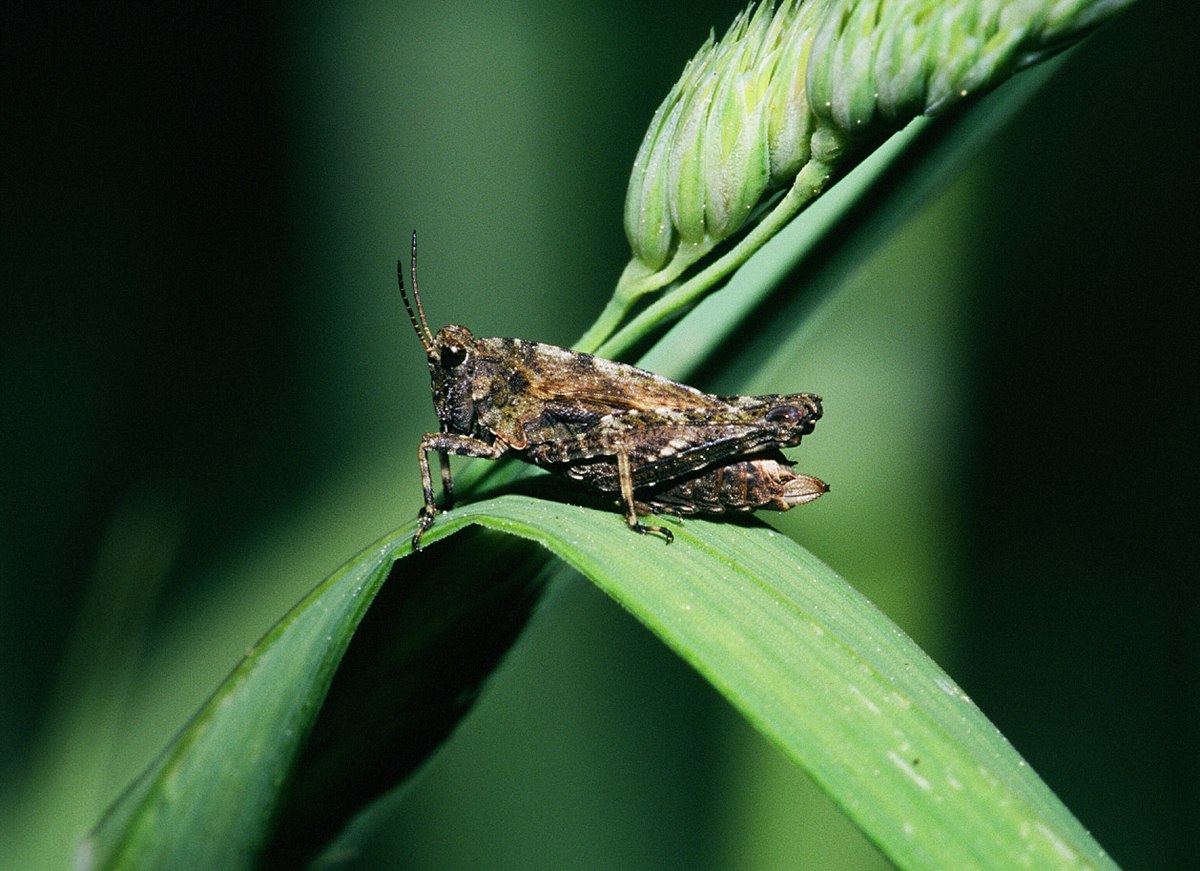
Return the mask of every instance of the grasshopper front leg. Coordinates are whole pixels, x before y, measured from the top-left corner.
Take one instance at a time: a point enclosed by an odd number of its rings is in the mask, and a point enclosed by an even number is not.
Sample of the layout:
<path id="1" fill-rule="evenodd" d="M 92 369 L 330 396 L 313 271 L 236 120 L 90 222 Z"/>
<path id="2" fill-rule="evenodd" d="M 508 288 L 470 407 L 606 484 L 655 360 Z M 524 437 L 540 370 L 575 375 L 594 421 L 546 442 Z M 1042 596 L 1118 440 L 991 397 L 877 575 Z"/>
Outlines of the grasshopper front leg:
<path id="1" fill-rule="evenodd" d="M 418 528 L 412 539 L 413 550 L 418 550 L 420 538 L 433 523 L 436 512 L 436 505 L 428 458 L 429 451 L 438 451 L 441 468 L 441 478 L 448 500 L 452 498 L 453 491 L 448 458 L 448 454 L 491 459 L 497 459 L 507 451 L 509 446 L 499 439 L 493 444 L 468 436 L 451 433 L 425 434 L 419 445 L 418 452 L 424 500 L 424 504 L 418 516 Z"/>
<path id="2" fill-rule="evenodd" d="M 627 451 L 619 450 L 616 454 L 618 476 L 622 500 L 625 506 L 627 523 L 630 529 L 641 534 L 653 533 L 661 535 L 669 545 L 673 540 L 673 532 L 661 526 L 643 524 L 638 520 L 633 493 L 633 484 L 630 461 Z"/>

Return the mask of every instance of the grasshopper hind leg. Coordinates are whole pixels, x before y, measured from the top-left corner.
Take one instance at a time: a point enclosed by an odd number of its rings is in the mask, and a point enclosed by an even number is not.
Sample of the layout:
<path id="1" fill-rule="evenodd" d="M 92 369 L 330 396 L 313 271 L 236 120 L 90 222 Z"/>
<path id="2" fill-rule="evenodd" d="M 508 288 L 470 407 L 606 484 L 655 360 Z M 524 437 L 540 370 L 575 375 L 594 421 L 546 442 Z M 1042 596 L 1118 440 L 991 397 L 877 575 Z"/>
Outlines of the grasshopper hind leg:
<path id="1" fill-rule="evenodd" d="M 621 496 L 625 509 L 626 520 L 630 529 L 642 535 L 655 534 L 661 536 L 668 545 L 673 542 L 673 533 L 665 527 L 649 524 L 642 524 L 638 518 L 633 492 L 632 476 L 628 454 L 622 451 L 616 454 Z"/>

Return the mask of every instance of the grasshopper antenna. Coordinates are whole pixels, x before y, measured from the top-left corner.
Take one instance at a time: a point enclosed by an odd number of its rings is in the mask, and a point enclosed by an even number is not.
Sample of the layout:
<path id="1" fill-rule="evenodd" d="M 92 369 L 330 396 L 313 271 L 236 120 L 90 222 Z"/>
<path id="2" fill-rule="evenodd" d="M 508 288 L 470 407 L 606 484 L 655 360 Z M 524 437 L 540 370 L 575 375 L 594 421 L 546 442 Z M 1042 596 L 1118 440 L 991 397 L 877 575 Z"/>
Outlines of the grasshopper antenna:
<path id="1" fill-rule="evenodd" d="M 397 275 L 399 287 L 404 304 L 418 338 L 428 355 L 433 349 L 433 337 L 427 322 L 419 294 L 417 282 L 417 235 L 415 229 L 412 234 L 411 271 L 414 298 L 416 307 L 415 312 L 405 290 L 402 259 L 397 261 Z"/>

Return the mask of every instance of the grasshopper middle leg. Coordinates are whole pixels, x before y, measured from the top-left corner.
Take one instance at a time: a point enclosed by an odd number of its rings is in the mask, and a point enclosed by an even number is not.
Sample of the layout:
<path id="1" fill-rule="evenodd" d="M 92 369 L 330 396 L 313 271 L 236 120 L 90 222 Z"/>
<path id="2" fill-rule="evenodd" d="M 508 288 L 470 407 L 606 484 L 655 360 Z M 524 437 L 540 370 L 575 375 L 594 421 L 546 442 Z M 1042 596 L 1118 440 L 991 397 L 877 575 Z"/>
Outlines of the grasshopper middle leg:
<path id="1" fill-rule="evenodd" d="M 662 536 L 669 545 L 673 540 L 673 533 L 663 526 L 642 524 L 638 519 L 633 493 L 633 486 L 631 470 L 628 454 L 620 450 L 616 455 L 621 496 L 624 503 L 627 523 L 630 529 L 641 534 L 654 533 Z"/>

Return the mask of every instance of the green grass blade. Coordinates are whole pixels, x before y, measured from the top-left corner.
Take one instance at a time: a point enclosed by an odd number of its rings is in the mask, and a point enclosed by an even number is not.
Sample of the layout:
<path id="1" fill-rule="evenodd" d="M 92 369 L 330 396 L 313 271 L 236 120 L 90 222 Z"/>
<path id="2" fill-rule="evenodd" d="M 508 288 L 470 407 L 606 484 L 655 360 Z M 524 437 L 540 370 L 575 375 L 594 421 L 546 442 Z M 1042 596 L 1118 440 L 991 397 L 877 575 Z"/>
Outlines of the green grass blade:
<path id="1" fill-rule="evenodd" d="M 327 580 L 278 623 L 246 657 L 176 739 L 118 801 L 80 847 L 77 865 L 86 868 L 250 868 L 265 835 L 280 788 L 304 739 L 352 633 L 390 566 L 390 549 L 380 546 L 361 555 Z"/>
<path id="2" fill-rule="evenodd" d="M 425 551 L 404 561 L 404 576 L 384 587 L 396 556 L 408 553 L 411 530 L 384 540 L 354 558 L 301 601 L 253 648 L 171 744 L 113 806 L 80 847 L 78 867 L 115 869 L 299 867 L 372 798 L 412 773 L 467 711 L 481 684 L 522 629 L 535 600 L 548 554 L 522 540 L 477 529 L 468 530 L 459 547 Z M 504 566 L 501 579 L 486 569 Z"/>
<path id="3" fill-rule="evenodd" d="M 87 868 L 251 867 L 277 826 L 265 863 L 289 868 L 309 857 L 320 839 L 302 837 L 306 825 L 324 813 L 340 821 L 352 808 L 326 806 L 345 791 L 365 800 L 364 767 L 400 776 L 413 769 L 438 741 L 410 741 L 412 734 L 441 735 L 465 709 L 480 680 L 524 620 L 541 576 L 539 559 L 514 539 L 477 532 L 436 543 L 475 524 L 538 542 L 596 582 L 695 667 L 828 793 L 901 868 L 1113 867 L 1100 848 L 957 686 L 900 630 L 830 569 L 794 542 L 764 526 L 690 520 L 676 527 L 675 544 L 633 536 L 614 513 L 512 494 L 467 506 L 438 518 L 420 555 L 409 556 L 410 529 L 401 530 L 362 554 L 316 589 L 265 637 L 172 745 L 111 811 L 84 846 Z M 386 595 L 395 598 L 358 656 L 323 712 L 318 752 L 307 751 L 291 790 L 304 799 L 280 805 L 282 792 L 347 645 L 395 559 L 402 557 Z M 494 590 L 495 571 L 447 571 L 472 553 L 516 569 L 506 590 Z M 491 633 L 493 643 L 477 668 L 450 675 L 429 663 L 468 656 Z M 381 721 L 401 724 L 361 749 Z M 382 687 L 386 704 L 375 703 L 363 687 Z M 409 617 L 385 627 L 398 612 Z"/>
<path id="4" fill-rule="evenodd" d="M 827 566 L 797 544 L 768 527 L 690 520 L 675 529 L 675 544 L 631 537 L 618 518 L 602 512 L 513 496 L 466 507 L 441 521 L 443 534 L 468 521 L 536 538 L 604 589 L 714 684 L 751 722 L 809 774 L 882 851 L 902 868 L 1114 868 L 1112 861 L 969 698 L 903 631 Z"/>

